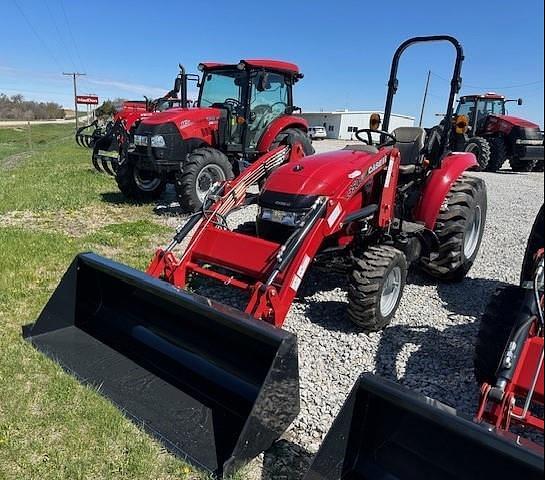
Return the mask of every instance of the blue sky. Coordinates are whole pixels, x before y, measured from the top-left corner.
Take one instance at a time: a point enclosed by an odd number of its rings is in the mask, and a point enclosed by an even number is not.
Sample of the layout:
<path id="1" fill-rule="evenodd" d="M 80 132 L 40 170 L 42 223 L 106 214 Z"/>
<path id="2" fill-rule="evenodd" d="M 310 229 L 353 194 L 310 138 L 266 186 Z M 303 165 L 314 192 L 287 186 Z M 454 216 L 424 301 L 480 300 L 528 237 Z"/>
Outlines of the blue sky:
<path id="1" fill-rule="evenodd" d="M 304 80 L 296 86 L 296 103 L 307 110 L 356 109 L 379 109 L 383 107 L 390 61 L 395 48 L 407 37 L 430 34 L 453 34 L 465 45 L 464 93 L 495 90 L 516 98 L 523 97 L 526 105 L 511 107 L 511 113 L 536 121 L 543 126 L 544 14 L 542 0 L 475 0 L 471 2 L 407 1 L 370 2 L 365 0 L 309 1 L 277 0 L 270 2 L 243 0 L 195 2 L 170 0 L 140 1 L 2 0 L 0 7 L 2 22 L 0 33 L 0 91 L 7 94 L 22 93 L 29 99 L 57 101 L 67 106 L 71 105 L 71 81 L 60 72 L 78 70 L 88 74 L 80 80 L 80 93 L 95 93 L 102 97 L 140 98 L 144 95 L 157 96 L 170 89 L 180 61 L 193 71 L 201 60 L 236 62 L 242 58 L 277 58 L 297 62 L 305 74 Z M 400 90 L 394 109 L 400 113 L 418 116 L 428 69 L 433 71 L 426 121 L 427 126 L 436 122 L 434 114 L 444 112 L 453 56 L 448 46 L 430 45 L 410 49 L 400 68 Z"/>

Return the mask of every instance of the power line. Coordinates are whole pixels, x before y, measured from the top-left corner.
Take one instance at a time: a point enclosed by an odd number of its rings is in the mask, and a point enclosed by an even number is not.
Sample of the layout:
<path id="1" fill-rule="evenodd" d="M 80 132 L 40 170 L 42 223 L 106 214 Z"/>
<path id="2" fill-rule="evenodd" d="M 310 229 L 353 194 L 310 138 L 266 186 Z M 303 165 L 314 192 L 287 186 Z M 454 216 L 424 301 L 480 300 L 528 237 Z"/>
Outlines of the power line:
<path id="1" fill-rule="evenodd" d="M 71 37 L 74 50 L 76 54 L 80 64 L 83 68 L 85 71 L 86 69 L 84 63 L 81 56 L 80 56 L 78 47 L 74 37 L 72 29 L 70 25 L 64 4 L 63 0 L 59 0 L 63 13 L 64 17 L 70 37 Z"/>
<path id="2" fill-rule="evenodd" d="M 63 73 L 64 76 L 71 76 L 73 79 L 74 101 L 75 110 L 75 114 L 76 130 L 78 129 L 78 112 L 77 91 L 77 78 L 81 76 L 85 76 L 86 74 L 85 73 L 73 72 L 68 73 L 64 72 Z"/>
<path id="3" fill-rule="evenodd" d="M 50 8 L 48 0 L 44 0 L 44 3 L 46 7 L 50 17 L 53 24 L 59 40 L 59 45 L 62 47 L 65 43 L 65 41 L 62 36 L 57 22 Z M 77 69 L 73 58 L 71 53 L 70 53 L 69 49 L 65 49 L 68 56 L 70 62 L 75 70 Z"/>
<path id="4" fill-rule="evenodd" d="M 51 49 L 48 46 L 29 20 L 27 16 L 24 12 L 20 5 L 18 4 L 17 0 L 13 0 L 15 5 L 23 17 L 29 27 L 43 47 L 49 54 L 54 61 L 58 65 L 59 69 L 62 69 L 62 66 L 58 59 Z"/>
<path id="5" fill-rule="evenodd" d="M 464 83 L 463 87 L 470 88 L 474 88 L 483 91 L 501 90 L 521 88 L 536 85 L 544 83 L 544 80 L 535 81 L 521 84 L 509 85 L 505 86 L 489 87 L 478 86 Z M 451 81 L 434 72 L 432 72 L 432 75 L 446 82 L 450 82 Z"/>

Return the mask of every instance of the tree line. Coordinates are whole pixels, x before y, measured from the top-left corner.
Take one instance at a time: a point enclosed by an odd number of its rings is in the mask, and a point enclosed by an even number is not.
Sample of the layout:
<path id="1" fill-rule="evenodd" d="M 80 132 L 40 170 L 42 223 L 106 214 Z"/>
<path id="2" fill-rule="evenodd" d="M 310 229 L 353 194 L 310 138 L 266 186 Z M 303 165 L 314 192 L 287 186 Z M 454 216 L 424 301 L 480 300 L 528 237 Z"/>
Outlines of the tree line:
<path id="1" fill-rule="evenodd" d="M 66 116 L 62 106 L 53 102 L 40 102 L 25 100 L 23 96 L 19 94 L 10 96 L 0 93 L 0 120 L 39 120 L 62 119 Z"/>

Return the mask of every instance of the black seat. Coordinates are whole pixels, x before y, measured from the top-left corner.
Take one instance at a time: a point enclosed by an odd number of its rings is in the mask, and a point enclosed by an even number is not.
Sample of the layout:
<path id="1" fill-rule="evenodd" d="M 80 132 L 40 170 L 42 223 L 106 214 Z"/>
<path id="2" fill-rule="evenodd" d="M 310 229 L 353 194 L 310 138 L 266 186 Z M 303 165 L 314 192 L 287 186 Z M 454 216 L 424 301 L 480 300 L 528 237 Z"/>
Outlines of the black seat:
<path id="1" fill-rule="evenodd" d="M 347 150 L 363 152 L 369 153 L 373 154 L 378 153 L 378 149 L 374 146 L 367 145 L 363 144 L 356 144 L 352 145 L 346 145 L 343 150 Z"/>
<path id="2" fill-rule="evenodd" d="M 426 137 L 426 132 L 424 128 L 416 127 L 398 127 L 393 133 L 397 141 L 395 146 L 398 148 L 401 154 L 401 166 L 412 165 L 419 165 L 422 163 L 423 153 Z"/>

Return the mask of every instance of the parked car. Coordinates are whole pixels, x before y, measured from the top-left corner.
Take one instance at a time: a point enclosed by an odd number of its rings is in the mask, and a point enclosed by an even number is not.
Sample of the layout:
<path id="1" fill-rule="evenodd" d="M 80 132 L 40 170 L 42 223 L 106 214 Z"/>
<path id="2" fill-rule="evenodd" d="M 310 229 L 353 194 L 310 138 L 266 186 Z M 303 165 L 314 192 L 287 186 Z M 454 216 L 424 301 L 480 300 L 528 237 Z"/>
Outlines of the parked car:
<path id="1" fill-rule="evenodd" d="M 312 126 L 308 128 L 308 133 L 309 137 L 313 140 L 319 140 L 326 139 L 327 137 L 327 132 L 324 126 Z"/>

